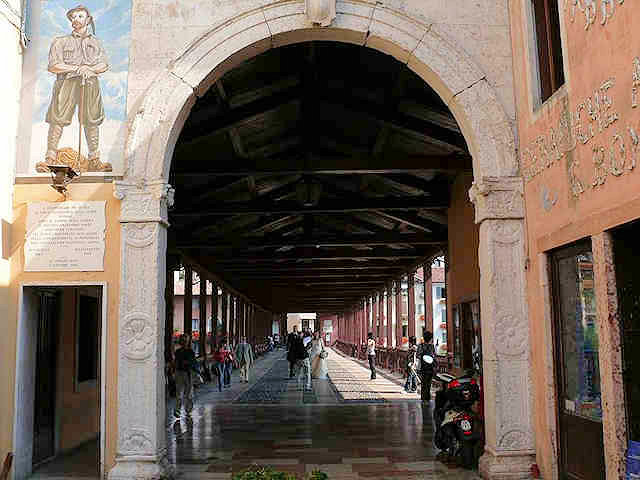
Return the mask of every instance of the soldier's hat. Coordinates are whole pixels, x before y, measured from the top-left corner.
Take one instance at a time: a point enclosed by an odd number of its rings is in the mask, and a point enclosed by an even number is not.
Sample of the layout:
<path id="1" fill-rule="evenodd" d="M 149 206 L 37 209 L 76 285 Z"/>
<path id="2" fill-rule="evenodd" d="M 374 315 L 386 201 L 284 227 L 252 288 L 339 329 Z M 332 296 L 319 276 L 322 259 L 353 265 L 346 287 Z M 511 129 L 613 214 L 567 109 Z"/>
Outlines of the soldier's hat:
<path id="1" fill-rule="evenodd" d="M 86 14 L 89 19 L 94 34 L 95 36 L 95 24 L 88 8 L 83 5 L 77 5 L 77 6 L 69 10 L 66 14 L 67 18 L 71 21 L 72 19 L 72 15 L 77 11 L 85 11 Z"/>
<path id="2" fill-rule="evenodd" d="M 86 12 L 87 16 L 91 16 L 89 11 L 88 8 L 82 5 L 78 5 L 68 11 L 67 11 L 66 15 L 69 20 L 73 19 L 72 18 L 73 13 L 74 13 L 81 10 Z"/>

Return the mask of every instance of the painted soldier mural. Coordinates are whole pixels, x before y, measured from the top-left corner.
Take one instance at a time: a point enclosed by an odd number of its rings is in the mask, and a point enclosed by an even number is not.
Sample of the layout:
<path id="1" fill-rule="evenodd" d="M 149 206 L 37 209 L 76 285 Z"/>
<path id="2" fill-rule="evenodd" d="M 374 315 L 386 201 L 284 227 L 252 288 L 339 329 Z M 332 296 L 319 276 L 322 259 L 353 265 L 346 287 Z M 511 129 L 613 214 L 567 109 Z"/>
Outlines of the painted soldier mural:
<path id="1" fill-rule="evenodd" d="M 72 32 L 68 35 L 57 37 L 52 41 L 49 51 L 48 66 L 47 71 L 57 76 L 52 91 L 50 104 L 46 114 L 46 122 L 48 123 L 47 148 L 44 161 L 35 165 L 38 172 L 48 171 L 47 164 L 68 164 L 77 171 L 111 171 L 111 163 L 101 162 L 99 149 L 100 127 L 105 118 L 101 90 L 98 76 L 108 71 L 110 67 L 106 52 L 101 42 L 95 35 L 95 23 L 88 8 L 81 4 L 67 11 L 66 16 L 71 24 Z M 76 113 L 79 125 L 78 152 L 69 148 L 57 149 L 64 128 L 70 125 Z M 80 134 L 83 129 L 89 151 L 85 158 L 81 153 Z"/>

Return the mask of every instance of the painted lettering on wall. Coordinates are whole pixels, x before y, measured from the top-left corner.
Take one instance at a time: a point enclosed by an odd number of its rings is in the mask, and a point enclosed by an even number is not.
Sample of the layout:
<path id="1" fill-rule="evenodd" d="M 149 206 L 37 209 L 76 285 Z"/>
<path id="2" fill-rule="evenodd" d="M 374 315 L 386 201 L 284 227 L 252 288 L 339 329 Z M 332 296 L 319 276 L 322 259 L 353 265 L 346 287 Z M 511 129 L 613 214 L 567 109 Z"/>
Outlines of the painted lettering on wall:
<path id="1" fill-rule="evenodd" d="M 579 13 L 583 14 L 585 21 L 584 29 L 587 30 L 599 19 L 600 25 L 605 25 L 609 19 L 614 16 L 616 9 L 616 5 L 622 5 L 625 0 L 565 0 L 565 11 L 568 11 L 571 22 L 574 22 Z"/>
<path id="2" fill-rule="evenodd" d="M 571 193 L 576 199 L 588 189 L 594 189 L 604 185 L 608 177 L 618 177 L 635 170 L 640 152 L 640 125 L 636 126 L 629 123 L 624 127 L 617 127 L 621 117 L 614 107 L 614 99 L 610 91 L 616 84 L 615 78 L 611 77 L 603 82 L 591 95 L 580 102 L 574 111 L 570 111 L 566 105 L 555 125 L 550 128 L 548 134 L 540 136 L 522 151 L 522 169 L 525 182 L 528 183 L 541 173 L 565 158 L 567 153 L 579 147 L 589 146 L 588 155 L 574 155 L 569 158 L 567 168 Z M 636 108 L 640 87 L 640 60 L 637 56 L 633 61 L 631 107 Z M 581 165 L 579 157 L 591 158 L 591 165 Z"/>
<path id="3" fill-rule="evenodd" d="M 636 57 L 633 61 L 632 85 L 631 100 L 631 107 L 635 109 L 638 105 L 638 94 L 640 90 L 640 57 Z"/>

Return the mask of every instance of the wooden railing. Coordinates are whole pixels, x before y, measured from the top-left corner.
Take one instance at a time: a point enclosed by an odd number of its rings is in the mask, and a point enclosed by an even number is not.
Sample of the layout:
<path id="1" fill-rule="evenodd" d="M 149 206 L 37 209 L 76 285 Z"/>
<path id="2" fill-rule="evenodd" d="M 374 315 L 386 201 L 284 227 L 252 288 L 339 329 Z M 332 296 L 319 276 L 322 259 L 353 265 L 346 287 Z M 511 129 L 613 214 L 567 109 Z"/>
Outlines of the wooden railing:
<path id="1" fill-rule="evenodd" d="M 386 369 L 394 373 L 400 373 L 406 376 L 406 369 L 408 350 L 401 348 L 396 348 L 376 347 L 376 361 L 378 366 Z M 332 345 L 345 355 L 363 360 L 367 360 L 366 351 L 366 344 L 358 345 L 338 340 Z M 437 355 L 438 372 L 452 373 L 453 369 L 453 361 L 452 356 L 446 355 Z"/>

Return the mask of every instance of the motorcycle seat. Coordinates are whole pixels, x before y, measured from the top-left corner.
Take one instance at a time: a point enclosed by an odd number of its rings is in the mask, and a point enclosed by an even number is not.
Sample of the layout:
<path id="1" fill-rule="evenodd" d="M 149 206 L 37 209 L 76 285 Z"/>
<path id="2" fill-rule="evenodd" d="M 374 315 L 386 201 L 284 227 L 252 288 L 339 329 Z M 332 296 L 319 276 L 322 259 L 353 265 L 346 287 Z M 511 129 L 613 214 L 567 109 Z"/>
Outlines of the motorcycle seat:
<path id="1" fill-rule="evenodd" d="M 438 373 L 435 375 L 436 379 L 437 379 L 443 382 L 448 383 L 449 383 L 457 378 L 456 377 L 446 373 Z"/>

